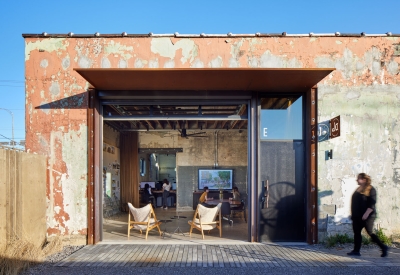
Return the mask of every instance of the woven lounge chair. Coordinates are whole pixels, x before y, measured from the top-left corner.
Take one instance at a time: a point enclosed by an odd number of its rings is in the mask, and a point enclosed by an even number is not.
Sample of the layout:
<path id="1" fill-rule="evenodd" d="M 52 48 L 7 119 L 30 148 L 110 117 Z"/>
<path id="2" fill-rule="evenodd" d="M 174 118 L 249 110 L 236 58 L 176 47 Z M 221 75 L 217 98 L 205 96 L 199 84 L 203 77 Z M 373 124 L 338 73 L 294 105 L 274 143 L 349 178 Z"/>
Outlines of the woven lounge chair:
<path id="1" fill-rule="evenodd" d="M 216 207 L 210 208 L 205 207 L 199 203 L 194 215 L 193 220 L 188 221 L 189 225 L 191 225 L 190 230 L 190 237 L 194 228 L 202 232 L 202 237 L 204 240 L 204 230 L 210 231 L 215 228 L 218 228 L 220 232 L 220 237 L 222 237 L 222 228 L 221 217 L 222 219 L 221 212 L 221 202 Z"/>
<path id="2" fill-rule="evenodd" d="M 157 227 L 161 237 L 162 231 L 161 233 L 160 226 L 161 222 L 157 220 L 153 207 L 149 204 L 141 208 L 136 208 L 130 203 L 128 203 L 129 210 L 128 227 L 128 239 L 130 236 L 130 230 L 135 229 L 139 230 L 141 234 L 145 229 L 146 233 L 146 239 L 147 241 L 148 232 L 153 229 Z M 131 214 L 133 218 L 131 221 Z"/>

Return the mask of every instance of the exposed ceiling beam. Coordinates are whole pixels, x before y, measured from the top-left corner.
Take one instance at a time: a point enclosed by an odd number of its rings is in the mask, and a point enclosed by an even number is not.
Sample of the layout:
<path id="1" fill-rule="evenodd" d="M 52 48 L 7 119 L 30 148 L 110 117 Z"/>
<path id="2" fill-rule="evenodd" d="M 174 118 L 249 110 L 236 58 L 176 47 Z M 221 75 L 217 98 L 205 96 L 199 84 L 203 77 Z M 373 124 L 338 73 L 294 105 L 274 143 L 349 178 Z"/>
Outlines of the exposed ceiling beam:
<path id="1" fill-rule="evenodd" d="M 242 104 L 238 111 L 237 110 L 237 115 L 241 116 L 244 115 L 247 109 L 247 105 L 246 104 Z M 233 129 L 238 122 L 238 120 L 234 121 L 231 122 L 231 127 L 229 128 Z"/>
<path id="2" fill-rule="evenodd" d="M 239 129 L 243 129 L 242 128 L 247 122 L 247 120 L 243 120 L 245 121 L 241 121 L 239 125 Z"/>

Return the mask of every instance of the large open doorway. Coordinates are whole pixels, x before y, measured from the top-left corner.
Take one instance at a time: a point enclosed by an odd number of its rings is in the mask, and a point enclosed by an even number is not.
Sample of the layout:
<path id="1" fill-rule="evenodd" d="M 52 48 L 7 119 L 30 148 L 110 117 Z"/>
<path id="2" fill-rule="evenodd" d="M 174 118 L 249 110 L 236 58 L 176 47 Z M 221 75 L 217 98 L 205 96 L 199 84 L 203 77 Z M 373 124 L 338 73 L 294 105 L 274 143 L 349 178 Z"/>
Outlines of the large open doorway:
<path id="1" fill-rule="evenodd" d="M 222 203 L 222 238 L 220 238 L 218 230 L 212 230 L 204 239 L 209 241 L 215 239 L 219 241 L 229 240 L 248 241 L 248 147 L 248 101 L 229 102 L 215 100 L 198 102 L 174 102 L 156 101 L 151 104 L 144 102 L 128 103 L 107 101 L 103 103 L 103 176 L 104 180 L 103 189 L 103 242 L 127 241 L 127 227 L 128 217 L 126 205 L 129 201 L 135 207 L 141 208 L 151 202 L 158 220 L 162 220 L 161 230 L 168 232 L 166 241 L 202 241 L 202 234 L 195 230 L 190 239 L 188 234 L 190 227 L 187 221 L 192 220 L 204 187 L 209 187 L 208 197 L 214 199 L 206 203 L 212 206 Z M 144 241 L 146 236 L 132 229 L 129 241 Z M 232 190 L 235 186 L 240 191 L 240 199 L 236 204 L 228 199 L 233 197 Z M 171 185 L 167 199 L 163 198 L 162 186 L 166 179 Z M 156 229 L 149 232 L 148 241 L 160 241 L 160 237 Z M 146 190 L 150 190 L 152 198 L 148 199 Z M 119 206 L 120 212 L 111 208 Z M 115 152 L 115 160 L 109 157 Z M 117 167 L 117 171 L 111 170 Z"/>
<path id="2" fill-rule="evenodd" d="M 180 129 L 190 133 L 203 130 L 200 125 L 192 121 L 204 121 L 208 126 L 215 125 L 214 131 L 219 133 L 235 131 L 240 132 L 240 125 L 245 126 L 238 114 L 227 115 L 214 114 L 209 117 L 198 107 L 206 105 L 223 108 L 232 104 L 246 104 L 247 119 L 247 157 L 241 156 L 241 160 L 246 159 L 248 222 L 247 239 L 252 242 L 263 241 L 260 232 L 264 229 L 260 223 L 260 212 L 262 192 L 265 187 L 261 182 L 267 178 L 261 177 L 262 168 L 259 164 L 260 149 L 263 145 L 259 138 L 260 133 L 259 116 L 259 95 L 264 94 L 268 96 L 291 93 L 304 94 L 304 143 L 306 195 L 306 219 L 305 223 L 307 243 L 317 243 L 317 153 L 316 129 L 317 121 L 317 90 L 314 86 L 334 69 L 327 68 L 287 69 L 262 68 L 258 69 L 233 69 L 227 68 L 215 69 L 96 69 L 76 69 L 95 89 L 89 92 L 88 126 L 89 130 L 88 170 L 88 243 L 95 243 L 103 239 L 102 235 L 103 217 L 102 192 L 103 128 L 103 120 L 112 123 L 122 123 L 126 125 L 117 131 L 121 134 L 121 139 L 135 142 L 121 142 L 121 154 L 136 154 L 139 149 L 139 133 L 148 133 L 159 132 L 164 135 L 165 130 Z M 126 167 L 121 163 L 121 197 L 122 205 L 127 204 L 122 189 L 128 188 L 127 198 L 131 199 L 139 202 L 140 193 L 138 180 L 136 186 L 129 184 L 125 188 L 122 182 L 132 182 L 134 174 L 138 174 L 139 159 L 128 157 L 131 161 L 124 161 Z M 187 114 L 181 117 L 177 112 L 172 119 L 157 110 L 160 105 L 192 107 L 185 110 Z M 110 116 L 105 109 L 107 105 L 112 105 L 117 109 L 121 106 L 134 106 L 139 109 L 123 110 L 118 114 Z M 288 147 L 282 148 L 294 159 L 298 159 L 297 151 L 290 153 Z M 179 191 L 179 167 L 177 167 L 177 188 Z M 207 160 L 209 156 L 201 156 L 199 160 Z M 131 171 L 129 174 L 122 173 L 123 169 Z M 176 201 L 180 208 L 179 193 Z M 140 109 L 141 106 L 147 106 L 147 110 Z M 286 179 L 277 177 L 278 182 Z M 193 178 L 193 185 L 199 178 Z M 137 114 L 146 110 L 146 114 Z M 178 121 L 173 126 L 172 121 Z M 229 125 L 234 126 L 230 131 Z M 290 171 L 296 175 L 297 171 Z M 225 140 L 227 144 L 234 145 Z M 198 128 L 191 129 L 194 125 Z M 192 185 L 192 191 L 196 190 Z"/>

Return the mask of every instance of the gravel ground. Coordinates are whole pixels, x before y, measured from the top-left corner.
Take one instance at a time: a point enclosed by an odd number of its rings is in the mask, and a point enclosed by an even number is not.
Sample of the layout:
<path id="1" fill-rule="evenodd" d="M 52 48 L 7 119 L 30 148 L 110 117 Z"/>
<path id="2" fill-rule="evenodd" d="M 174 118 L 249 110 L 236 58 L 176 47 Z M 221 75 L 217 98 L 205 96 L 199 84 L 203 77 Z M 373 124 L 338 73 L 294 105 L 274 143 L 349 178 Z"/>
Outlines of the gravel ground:
<path id="1" fill-rule="evenodd" d="M 65 246 L 61 252 L 48 256 L 43 263 L 35 265 L 30 268 L 25 272 L 22 274 L 54 274 L 57 272 L 54 270 L 50 272 L 48 272 L 52 269 L 52 265 L 57 262 L 58 262 L 84 247 L 85 246 Z"/>

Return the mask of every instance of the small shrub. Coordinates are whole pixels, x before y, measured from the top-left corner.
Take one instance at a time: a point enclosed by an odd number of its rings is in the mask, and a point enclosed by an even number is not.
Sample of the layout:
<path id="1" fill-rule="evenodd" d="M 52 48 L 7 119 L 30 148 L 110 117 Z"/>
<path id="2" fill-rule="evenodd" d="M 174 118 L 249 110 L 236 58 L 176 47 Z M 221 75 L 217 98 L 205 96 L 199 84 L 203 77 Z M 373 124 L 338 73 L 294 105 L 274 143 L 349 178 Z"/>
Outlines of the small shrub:
<path id="1" fill-rule="evenodd" d="M 329 236 L 325 239 L 324 243 L 326 247 L 331 248 L 329 247 L 334 247 L 336 244 L 337 243 L 335 238 L 333 237 L 335 236 Z"/>
<path id="2" fill-rule="evenodd" d="M 354 242 L 353 241 L 353 237 L 352 239 L 347 233 L 343 234 L 339 234 L 335 235 L 337 236 L 337 242 L 341 244 L 350 243 Z"/>
<path id="3" fill-rule="evenodd" d="M 391 245 L 392 243 L 391 238 L 386 235 L 383 231 L 384 229 L 379 226 L 378 228 L 374 230 L 374 232 L 381 241 L 386 245 Z"/>
<path id="4" fill-rule="evenodd" d="M 371 243 L 372 242 L 370 237 L 368 236 L 362 235 L 362 244 L 365 245 L 370 245 Z"/>
<path id="5" fill-rule="evenodd" d="M 333 247 L 337 244 L 353 243 L 353 238 L 352 238 L 346 233 L 344 234 L 337 234 L 329 236 L 325 239 L 325 243 L 324 241 L 326 247 Z"/>

